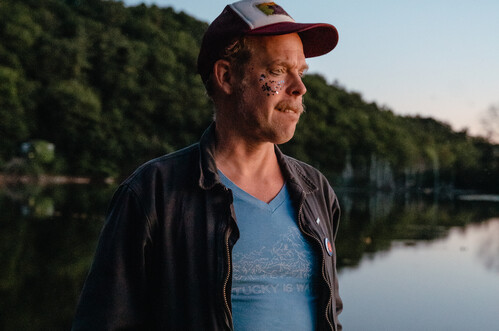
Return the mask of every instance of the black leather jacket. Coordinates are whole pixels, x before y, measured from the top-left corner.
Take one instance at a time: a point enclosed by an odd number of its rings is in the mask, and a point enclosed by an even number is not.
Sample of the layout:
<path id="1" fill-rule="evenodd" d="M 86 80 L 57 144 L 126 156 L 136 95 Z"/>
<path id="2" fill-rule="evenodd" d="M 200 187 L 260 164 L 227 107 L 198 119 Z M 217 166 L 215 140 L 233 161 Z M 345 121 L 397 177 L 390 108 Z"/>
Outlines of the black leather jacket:
<path id="1" fill-rule="evenodd" d="M 119 187 L 112 200 L 105 225 L 101 234 L 94 261 L 82 292 L 73 325 L 73 330 L 233 330 L 231 311 L 231 251 L 239 236 L 232 200 L 232 193 L 220 183 L 213 155 L 215 139 L 214 123 L 204 134 L 199 143 L 149 162 L 142 166 Z M 334 240 L 338 226 L 340 212 L 337 198 L 324 176 L 312 167 L 282 154 L 276 146 L 276 152 L 299 216 L 299 228 L 314 244 L 318 254 L 322 254 L 322 283 L 318 321 L 318 330 L 342 330 L 337 317 L 343 306 L 338 293 Z M 332 243 L 328 253 L 326 238 Z"/>

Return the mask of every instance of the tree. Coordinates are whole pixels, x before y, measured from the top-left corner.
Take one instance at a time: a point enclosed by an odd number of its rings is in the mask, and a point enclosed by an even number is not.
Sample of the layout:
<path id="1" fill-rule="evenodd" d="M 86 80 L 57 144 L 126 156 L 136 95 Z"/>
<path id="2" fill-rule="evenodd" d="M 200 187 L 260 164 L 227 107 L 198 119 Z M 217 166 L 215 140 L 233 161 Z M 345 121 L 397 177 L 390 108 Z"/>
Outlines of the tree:
<path id="1" fill-rule="evenodd" d="M 497 144 L 499 141 L 499 105 L 491 105 L 488 109 L 482 120 L 482 124 L 484 128 L 486 135 L 489 141 L 495 141 Z"/>
<path id="2" fill-rule="evenodd" d="M 4 67 L 0 67 L 0 135 L 2 138 L 2 144 L 0 144 L 0 162 L 4 162 L 11 157 L 15 155 L 21 142 L 28 137 L 28 129 L 26 124 L 27 120 L 19 95 L 19 84 L 22 79 L 17 71 Z"/>

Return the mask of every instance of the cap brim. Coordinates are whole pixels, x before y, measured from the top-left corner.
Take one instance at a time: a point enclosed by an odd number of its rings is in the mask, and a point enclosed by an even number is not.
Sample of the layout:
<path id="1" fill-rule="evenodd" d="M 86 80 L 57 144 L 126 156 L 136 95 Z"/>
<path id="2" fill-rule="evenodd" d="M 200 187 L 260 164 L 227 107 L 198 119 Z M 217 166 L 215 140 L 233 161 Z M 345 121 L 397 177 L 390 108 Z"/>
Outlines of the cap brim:
<path id="1" fill-rule="evenodd" d="M 282 22 L 268 25 L 248 31 L 245 35 L 279 35 L 293 33 L 298 33 L 302 40 L 304 51 L 304 55 L 308 58 L 323 55 L 334 49 L 338 42 L 338 33 L 336 29 L 333 25 L 322 23 L 311 24 L 290 22 Z"/>

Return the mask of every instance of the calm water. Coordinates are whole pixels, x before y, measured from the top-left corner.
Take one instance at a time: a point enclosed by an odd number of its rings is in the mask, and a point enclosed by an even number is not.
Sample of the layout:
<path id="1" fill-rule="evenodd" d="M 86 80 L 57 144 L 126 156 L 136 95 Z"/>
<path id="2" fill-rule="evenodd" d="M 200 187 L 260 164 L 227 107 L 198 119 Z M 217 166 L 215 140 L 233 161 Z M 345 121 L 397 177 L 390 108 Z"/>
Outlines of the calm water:
<path id="1" fill-rule="evenodd" d="M 381 194 L 355 194 L 338 190 L 342 206 L 342 222 L 337 241 L 340 279 L 340 291 L 346 307 L 340 318 L 345 330 L 499 330 L 499 202 L 455 201 L 438 204 L 424 198 Z M 91 262 L 107 206 L 115 187 L 99 186 L 69 186 L 0 188 L 0 330 L 68 330 L 82 285 Z"/>
<path id="2" fill-rule="evenodd" d="M 461 200 L 446 206 L 425 203 L 407 204 L 399 212 L 394 212 L 397 206 L 384 210 L 385 216 L 371 218 L 363 227 L 359 227 L 360 219 L 345 219 L 343 225 L 355 227 L 363 235 L 357 239 L 363 250 L 362 256 L 340 267 L 340 291 L 346 308 L 340 317 L 345 330 L 439 330 L 468 330 L 499 331 L 499 229 L 498 202 L 469 204 Z M 352 238 L 353 232 L 338 239 L 339 243 L 345 237 Z M 381 248 L 369 248 L 376 245 L 382 240 Z M 343 245 L 339 254 L 349 249 Z"/>

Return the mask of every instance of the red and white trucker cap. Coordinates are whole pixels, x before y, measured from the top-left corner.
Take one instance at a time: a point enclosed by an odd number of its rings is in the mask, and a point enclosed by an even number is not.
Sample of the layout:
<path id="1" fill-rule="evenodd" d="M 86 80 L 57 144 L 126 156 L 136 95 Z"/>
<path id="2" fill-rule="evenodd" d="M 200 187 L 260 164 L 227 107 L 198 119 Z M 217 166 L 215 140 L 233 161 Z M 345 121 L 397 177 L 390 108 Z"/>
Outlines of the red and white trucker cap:
<path id="1" fill-rule="evenodd" d="M 237 38 L 247 35 L 279 35 L 293 33 L 298 33 L 302 40 L 305 57 L 313 57 L 325 54 L 332 50 L 338 42 L 338 32 L 333 25 L 322 23 L 296 23 L 292 17 L 281 7 L 273 2 L 266 2 L 262 0 L 242 0 L 226 6 L 222 13 L 211 23 L 204 35 L 198 59 L 198 71 L 204 83 L 207 81 L 213 69 L 214 64 L 221 56 L 226 47 Z"/>

